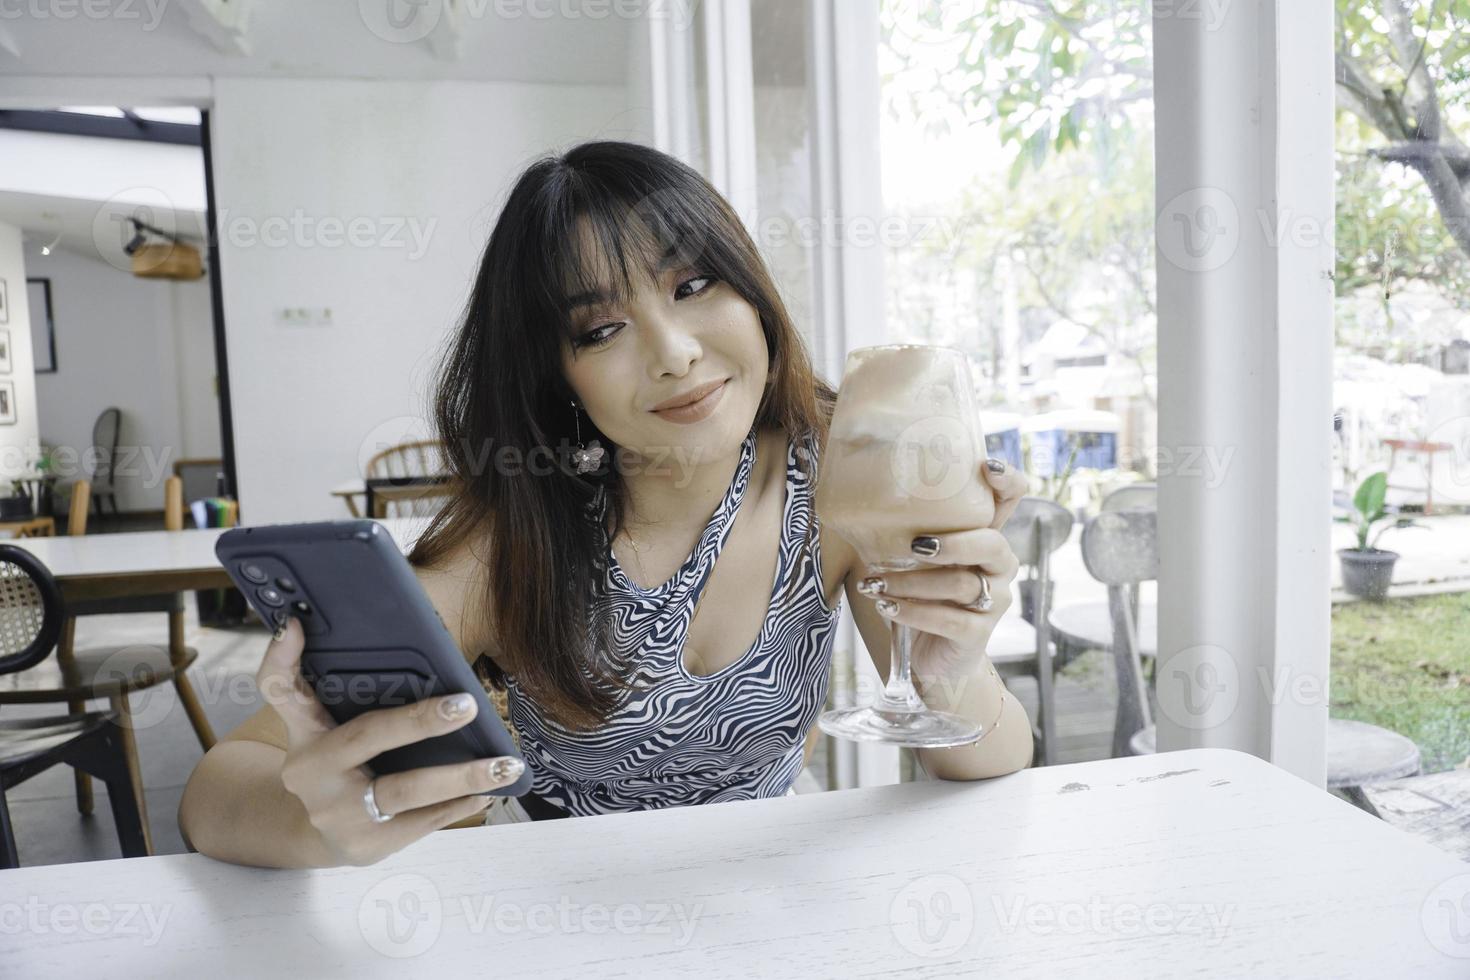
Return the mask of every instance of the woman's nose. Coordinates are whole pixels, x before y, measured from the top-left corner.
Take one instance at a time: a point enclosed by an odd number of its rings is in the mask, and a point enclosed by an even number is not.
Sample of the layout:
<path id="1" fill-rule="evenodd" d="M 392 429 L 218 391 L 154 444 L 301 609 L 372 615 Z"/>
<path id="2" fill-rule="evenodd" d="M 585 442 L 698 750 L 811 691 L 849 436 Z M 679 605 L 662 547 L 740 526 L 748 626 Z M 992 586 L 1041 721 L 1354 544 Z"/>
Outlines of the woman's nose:
<path id="1" fill-rule="evenodd" d="M 649 367 L 652 377 L 656 379 L 668 374 L 681 375 L 687 372 L 689 365 L 699 357 L 702 349 L 693 332 L 672 316 L 656 316 L 645 320 L 651 359 Z"/>

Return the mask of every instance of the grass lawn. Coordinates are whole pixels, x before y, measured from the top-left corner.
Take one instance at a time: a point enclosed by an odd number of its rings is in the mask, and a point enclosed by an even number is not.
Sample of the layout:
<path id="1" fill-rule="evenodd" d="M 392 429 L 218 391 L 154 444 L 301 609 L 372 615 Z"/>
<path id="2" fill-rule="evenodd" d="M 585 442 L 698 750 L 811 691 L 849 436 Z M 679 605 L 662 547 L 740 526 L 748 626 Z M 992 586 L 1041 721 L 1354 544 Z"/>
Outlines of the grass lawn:
<path id="1" fill-rule="evenodd" d="M 1371 722 L 1415 740 L 1422 752 L 1424 772 L 1437 772 L 1464 764 L 1470 757 L 1470 592 L 1380 602 L 1355 602 L 1336 605 L 1333 612 L 1330 716 Z"/>
<path id="2" fill-rule="evenodd" d="M 1470 757 L 1470 592 L 1382 602 L 1351 602 L 1333 606 L 1330 716 L 1373 723 L 1411 738 L 1420 747 L 1424 773 L 1436 772 L 1464 765 Z M 1061 672 L 1075 682 L 1111 696 L 1111 656 L 1091 650 L 1070 662 Z"/>

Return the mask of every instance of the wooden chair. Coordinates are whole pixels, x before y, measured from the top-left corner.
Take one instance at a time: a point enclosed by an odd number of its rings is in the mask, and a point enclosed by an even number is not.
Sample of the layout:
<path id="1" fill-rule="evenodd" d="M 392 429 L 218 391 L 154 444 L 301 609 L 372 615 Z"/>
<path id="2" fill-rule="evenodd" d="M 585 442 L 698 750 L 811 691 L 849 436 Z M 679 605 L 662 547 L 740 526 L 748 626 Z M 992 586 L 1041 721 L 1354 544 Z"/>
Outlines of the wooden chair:
<path id="1" fill-rule="evenodd" d="M 369 489 L 366 516 L 379 518 L 388 517 L 431 516 L 442 506 L 443 499 L 453 492 L 446 481 L 438 482 L 447 472 L 442 443 L 437 440 L 420 440 L 392 446 L 378 453 L 369 460 L 364 477 Z"/>
<path id="2" fill-rule="evenodd" d="M 132 771 L 137 774 L 137 760 L 128 695 L 171 680 L 202 747 L 206 750 L 216 742 L 211 726 L 185 671 L 198 657 L 197 650 L 184 644 L 184 593 L 172 595 L 91 599 L 67 602 L 56 657 L 21 673 L 0 677 L 0 704 L 66 702 L 74 715 L 84 712 L 86 701 L 106 697 L 119 720 Z M 74 650 L 75 618 L 79 615 L 166 612 L 169 626 L 167 647 L 139 644 Z M 183 527 L 182 481 L 172 476 L 165 484 L 165 529 L 179 532 Z M 87 525 L 89 487 L 86 480 L 74 485 L 68 527 L 69 535 L 84 535 Z M 92 812 L 93 802 L 90 777 L 83 770 L 76 773 L 78 808 L 84 814 Z"/>
<path id="3" fill-rule="evenodd" d="M 400 477 L 371 479 L 365 482 L 365 509 L 368 516 L 375 518 L 421 516 L 428 517 L 437 512 L 456 491 L 456 484 L 448 477 L 432 476 L 428 477 Z"/>
<path id="4" fill-rule="evenodd" d="M 1037 757 L 1044 766 L 1054 764 L 1057 747 L 1054 686 L 1054 675 L 1058 667 L 1049 624 L 1052 595 L 1050 556 L 1068 541 L 1074 521 L 1071 511 L 1054 501 L 1036 497 L 1023 497 L 1002 531 L 1027 574 L 1027 580 L 1016 584 L 1025 597 L 1000 621 L 987 646 L 988 655 L 1003 677 L 1028 676 L 1035 678 L 1038 690 L 1038 711 L 1032 727 Z"/>
<path id="5" fill-rule="evenodd" d="M 201 458 L 177 458 L 173 464 L 173 475 L 179 477 L 183 482 L 183 498 L 185 502 L 215 496 L 219 491 L 219 485 L 222 478 L 223 461 L 219 458 Z"/>
<path id="6" fill-rule="evenodd" d="M 105 781 L 123 856 L 129 857 L 149 854 L 141 789 L 134 781 L 135 770 L 130 766 L 126 743 L 132 734 L 119 726 L 116 713 L 106 712 L 0 721 L 0 869 L 20 866 L 6 795 L 11 788 L 62 762 Z M 42 562 L 25 549 L 0 544 L 0 676 L 26 671 L 47 658 L 60 637 L 65 610 L 59 587 Z"/>

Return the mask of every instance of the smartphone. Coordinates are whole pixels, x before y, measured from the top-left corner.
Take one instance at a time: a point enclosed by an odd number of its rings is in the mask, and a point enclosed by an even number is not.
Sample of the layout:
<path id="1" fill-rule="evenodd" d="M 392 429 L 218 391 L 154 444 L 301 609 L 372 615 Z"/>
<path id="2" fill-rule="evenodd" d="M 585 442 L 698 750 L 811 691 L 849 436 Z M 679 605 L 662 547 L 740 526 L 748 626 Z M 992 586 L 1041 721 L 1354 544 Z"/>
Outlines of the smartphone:
<path id="1" fill-rule="evenodd" d="M 332 718 L 341 724 L 367 711 L 413 703 L 425 698 L 465 692 L 476 697 L 478 710 L 474 720 L 455 731 L 380 753 L 368 765 L 376 775 L 498 756 L 521 758 L 513 739 L 389 531 L 376 521 L 360 519 L 234 528 L 219 536 L 215 555 L 248 601 L 272 630 L 294 615 L 306 634 L 301 671 Z M 529 768 L 514 784 L 491 791 L 491 795 L 523 795 L 532 785 Z"/>

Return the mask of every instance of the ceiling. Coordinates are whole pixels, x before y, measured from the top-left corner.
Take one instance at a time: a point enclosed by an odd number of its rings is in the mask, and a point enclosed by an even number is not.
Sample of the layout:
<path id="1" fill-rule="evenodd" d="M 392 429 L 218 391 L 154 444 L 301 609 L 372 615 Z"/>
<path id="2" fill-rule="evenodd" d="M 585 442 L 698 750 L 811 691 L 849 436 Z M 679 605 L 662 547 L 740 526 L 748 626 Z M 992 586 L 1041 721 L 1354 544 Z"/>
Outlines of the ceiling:
<path id="1" fill-rule="evenodd" d="M 456 0 L 457 15 L 447 15 L 437 0 L 236 0 L 232 9 L 244 9 L 243 26 L 222 23 L 205 11 L 218 7 L 214 0 L 136 0 L 126 4 L 14 4 L 17 15 L 0 19 L 0 76 L 173 76 L 318 77 L 413 80 L 453 79 L 575 84 L 622 84 L 627 73 L 630 37 L 636 29 L 646 29 L 646 10 L 661 10 L 674 17 L 692 16 L 693 0 L 577 0 Z M 109 12 L 107 16 L 87 17 L 88 7 Z"/>
<path id="2" fill-rule="evenodd" d="M 131 258 L 123 251 L 125 219 L 134 213 L 134 205 L 118 201 L 102 202 L 83 199 L 0 191 L 0 221 L 21 227 L 27 246 L 38 248 L 59 238 L 55 247 L 108 264 L 122 271 L 131 272 Z M 201 245 L 205 218 L 203 213 L 183 210 L 166 213 L 155 210 L 150 212 L 151 223 L 166 230 L 188 236 Z M 27 267 L 27 275 L 44 275 L 44 269 Z"/>

